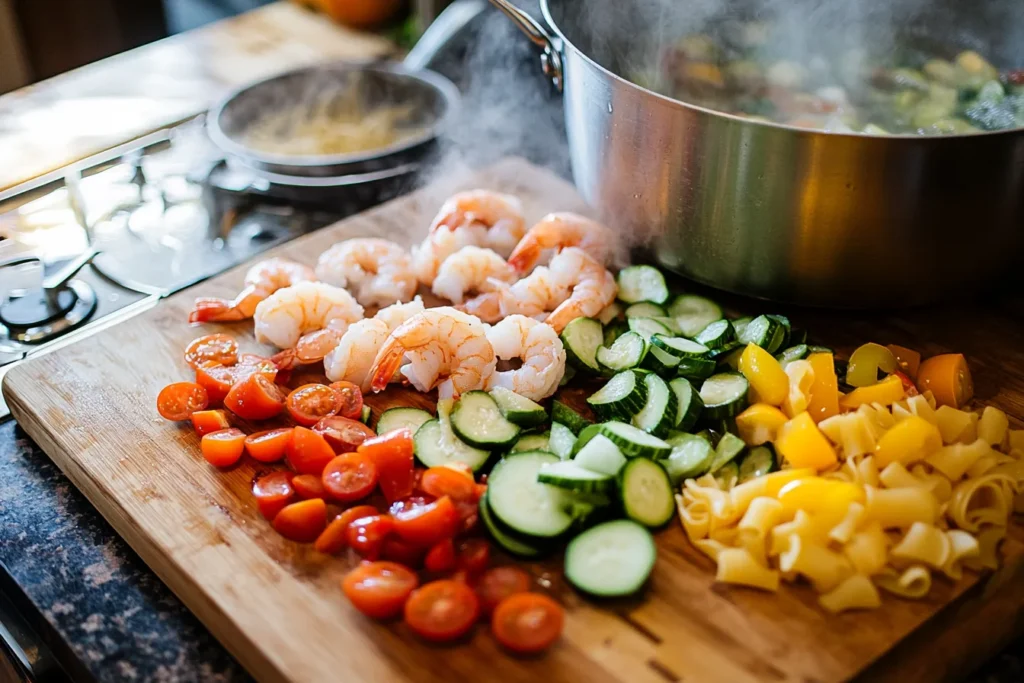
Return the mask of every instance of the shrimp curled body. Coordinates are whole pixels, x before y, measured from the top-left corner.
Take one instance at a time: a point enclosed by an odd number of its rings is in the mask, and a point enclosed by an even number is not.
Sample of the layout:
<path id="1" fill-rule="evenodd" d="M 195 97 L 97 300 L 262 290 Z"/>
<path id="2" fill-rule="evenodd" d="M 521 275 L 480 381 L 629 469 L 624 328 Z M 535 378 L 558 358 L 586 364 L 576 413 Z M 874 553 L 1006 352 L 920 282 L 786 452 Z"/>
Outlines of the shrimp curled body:
<path id="1" fill-rule="evenodd" d="M 387 240 L 376 238 L 353 238 L 335 244 L 320 256 L 315 272 L 322 281 L 336 286 L 350 289 L 358 302 L 365 306 L 386 306 L 396 302 L 405 302 L 411 299 L 417 287 L 417 281 L 409 254 L 399 245 Z"/>
<path id="2" fill-rule="evenodd" d="M 197 298 L 189 317 L 189 323 L 212 322 L 228 322 L 245 320 L 253 317 L 258 304 L 279 290 L 301 282 L 314 281 L 318 278 L 312 268 L 283 258 L 272 258 L 256 263 L 247 271 L 244 281 L 244 289 L 232 300 L 208 297 Z"/>
<path id="3" fill-rule="evenodd" d="M 603 265 L 619 260 L 617 238 L 611 229 L 600 223 L 575 213 L 562 212 L 549 214 L 531 228 L 516 246 L 508 261 L 519 273 L 527 273 L 539 263 L 546 253 L 551 250 L 558 251 L 570 247 L 578 247 Z"/>
<path id="4" fill-rule="evenodd" d="M 565 372 L 566 354 L 562 343 L 554 329 L 549 325 L 521 315 L 511 315 L 489 329 L 486 334 L 498 358 L 502 360 L 522 359 L 522 366 L 518 369 L 495 372 L 489 388 L 502 387 L 535 401 L 546 398 L 554 393 Z"/>
<path id="5" fill-rule="evenodd" d="M 433 283 L 432 290 L 435 295 L 446 298 L 456 304 L 462 304 L 467 293 L 475 294 L 493 288 L 493 281 L 512 282 L 515 278 L 515 272 L 502 257 L 493 250 L 468 245 L 444 260 Z"/>
<path id="6" fill-rule="evenodd" d="M 330 331 L 325 334 L 317 335 L 317 339 L 325 337 L 334 338 L 335 344 L 350 324 L 363 318 L 363 309 L 346 290 L 325 283 L 313 282 L 303 282 L 277 291 L 257 306 L 254 316 L 256 339 L 262 343 L 270 343 L 282 349 L 293 349 L 304 339 L 321 332 Z"/>
<path id="7" fill-rule="evenodd" d="M 395 304 L 379 311 L 375 317 L 358 321 L 347 329 L 337 345 L 324 358 L 325 375 L 332 381 L 346 380 L 359 385 L 364 392 L 370 389 L 370 369 L 380 349 L 392 331 L 409 318 L 424 311 L 424 306 L 420 298 L 416 297 L 412 302 Z"/>

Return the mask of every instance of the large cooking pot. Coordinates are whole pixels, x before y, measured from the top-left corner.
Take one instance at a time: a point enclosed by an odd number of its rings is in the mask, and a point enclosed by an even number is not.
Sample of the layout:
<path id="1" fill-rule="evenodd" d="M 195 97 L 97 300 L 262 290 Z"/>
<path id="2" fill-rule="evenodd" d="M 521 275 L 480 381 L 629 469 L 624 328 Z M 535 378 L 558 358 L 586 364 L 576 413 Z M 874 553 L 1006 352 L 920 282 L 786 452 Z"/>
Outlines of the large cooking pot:
<path id="1" fill-rule="evenodd" d="M 708 14 L 708 2 L 653 0 L 540 0 L 546 26 L 505 0 L 492 0 L 541 48 L 544 73 L 564 92 L 566 125 L 575 182 L 586 199 L 614 225 L 629 233 L 666 267 L 718 288 L 780 301 L 861 308 L 924 303 L 975 287 L 1018 258 L 1024 238 L 1024 129 L 970 135 L 927 136 L 880 136 L 819 132 L 747 119 L 672 100 L 621 78 L 644 42 L 671 31 L 666 19 L 693 13 L 692 24 Z M 929 42 L 948 56 L 965 47 L 980 50 L 999 67 L 1024 66 L 1024 2 L 1013 0 L 915 2 L 898 9 L 887 0 L 840 4 L 864 9 L 857 15 L 822 21 L 821 0 L 808 4 L 808 29 L 817 39 L 886 36 Z M 753 3 L 754 12 L 769 13 L 772 8 L 768 0 Z"/>

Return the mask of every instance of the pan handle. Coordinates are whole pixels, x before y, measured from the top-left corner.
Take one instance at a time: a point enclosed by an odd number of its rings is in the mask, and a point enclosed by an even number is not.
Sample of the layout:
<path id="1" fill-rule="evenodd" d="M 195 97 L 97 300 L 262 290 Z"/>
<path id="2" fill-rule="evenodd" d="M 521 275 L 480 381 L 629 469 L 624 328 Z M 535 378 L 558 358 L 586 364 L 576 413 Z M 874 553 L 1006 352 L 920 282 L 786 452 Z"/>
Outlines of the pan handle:
<path id="1" fill-rule="evenodd" d="M 550 31 L 528 14 L 515 6 L 508 0 L 490 0 L 490 2 L 507 15 L 530 40 L 542 50 L 541 57 L 542 70 L 560 92 L 563 87 L 563 69 L 561 52 L 558 46 L 559 41 Z"/>
<path id="2" fill-rule="evenodd" d="M 427 69 L 430 63 L 438 53 L 473 20 L 487 8 L 487 0 L 456 0 L 437 16 L 433 23 L 429 26 L 403 61 L 404 65 L 411 70 Z"/>

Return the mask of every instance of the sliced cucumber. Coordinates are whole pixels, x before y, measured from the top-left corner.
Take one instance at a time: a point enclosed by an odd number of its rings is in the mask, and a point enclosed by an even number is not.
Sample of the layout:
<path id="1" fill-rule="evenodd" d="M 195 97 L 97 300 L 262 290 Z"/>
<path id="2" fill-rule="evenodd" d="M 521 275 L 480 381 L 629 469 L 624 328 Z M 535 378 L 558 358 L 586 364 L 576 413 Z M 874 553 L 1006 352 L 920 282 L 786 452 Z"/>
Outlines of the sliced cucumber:
<path id="1" fill-rule="evenodd" d="M 785 334 L 783 326 L 776 320 L 766 315 L 762 315 L 753 319 L 743 330 L 742 334 L 738 334 L 737 339 L 744 346 L 751 343 L 755 344 L 771 352 L 772 345 L 777 343 L 781 345 L 782 336 Z"/>
<path id="2" fill-rule="evenodd" d="M 815 345 L 808 345 L 808 355 L 812 355 L 816 353 L 825 353 L 834 354 L 834 350 L 828 347 L 821 346 Z"/>
<path id="3" fill-rule="evenodd" d="M 569 460 L 572 456 L 572 452 L 576 437 L 570 429 L 570 428 L 558 422 L 552 422 L 550 433 L 548 440 L 548 449 L 562 460 Z"/>
<path id="4" fill-rule="evenodd" d="M 494 399 L 487 392 L 476 390 L 465 393 L 456 404 L 451 416 L 451 425 L 457 436 L 466 443 L 474 447 L 492 450 L 509 448 L 519 436 L 520 428 L 505 418 Z"/>
<path id="5" fill-rule="evenodd" d="M 709 325 L 723 317 L 722 309 L 718 304 L 704 297 L 684 294 L 676 297 L 668 307 L 668 314 L 676 320 L 682 335 L 688 337 L 694 337 Z"/>
<path id="6" fill-rule="evenodd" d="M 704 405 L 704 415 L 711 419 L 725 419 L 739 414 L 747 405 L 747 398 L 749 390 L 749 383 L 742 374 L 730 372 L 713 375 L 704 382 L 700 390 L 700 396 Z"/>
<path id="7" fill-rule="evenodd" d="M 677 375 L 695 381 L 702 381 L 714 375 L 717 368 L 717 361 L 707 358 L 682 358 L 679 362 L 675 369 Z"/>
<path id="8" fill-rule="evenodd" d="M 717 470 L 713 475 L 719 486 L 725 489 L 729 489 L 738 483 L 739 471 L 737 464 L 733 461 L 726 464 Z"/>
<path id="9" fill-rule="evenodd" d="M 723 467 L 727 464 L 732 462 L 746 447 L 742 439 L 731 433 L 723 433 L 715 449 L 715 455 L 709 467 L 709 471 L 713 474 Z"/>
<path id="10" fill-rule="evenodd" d="M 699 334 L 694 337 L 694 341 L 705 346 L 710 349 L 718 349 L 724 347 L 735 339 L 735 332 L 731 323 L 727 320 L 723 319 L 713 322 L 706 327 Z"/>
<path id="11" fill-rule="evenodd" d="M 667 326 L 651 318 L 629 318 L 627 322 L 629 329 L 642 336 L 645 340 L 649 340 L 654 334 L 662 334 L 670 336 L 671 332 Z"/>
<path id="12" fill-rule="evenodd" d="M 568 427 L 574 434 L 578 434 L 586 427 L 593 423 L 575 410 L 559 400 L 555 400 L 552 404 L 552 413 L 551 417 L 552 421 L 560 423 Z"/>
<path id="13" fill-rule="evenodd" d="M 624 422 L 610 421 L 599 425 L 600 434 L 612 441 L 622 452 L 627 458 L 638 457 L 660 458 L 667 457 L 671 452 L 671 446 L 661 439 Z"/>
<path id="14" fill-rule="evenodd" d="M 623 306 L 617 302 L 613 302 L 606 307 L 598 314 L 597 318 L 603 325 L 607 325 L 620 317 L 623 313 Z"/>
<path id="15" fill-rule="evenodd" d="M 677 401 L 677 410 L 674 428 L 683 431 L 687 431 L 695 425 L 703 408 L 703 403 L 699 394 L 688 380 L 680 377 L 669 381 L 669 388 L 675 394 Z"/>
<path id="16" fill-rule="evenodd" d="M 580 452 L 593 438 L 600 434 L 599 424 L 591 424 L 581 430 L 574 443 L 572 452 L 574 456 Z"/>
<path id="17" fill-rule="evenodd" d="M 782 315 L 772 314 L 767 314 L 767 317 L 779 323 L 780 327 L 773 337 L 773 339 L 766 350 L 773 354 L 790 345 L 790 336 L 791 325 L 788 317 Z"/>
<path id="18" fill-rule="evenodd" d="M 541 555 L 542 550 L 522 539 L 502 529 L 495 519 L 487 501 L 487 495 L 480 497 L 479 506 L 479 514 L 484 526 L 494 541 L 505 550 L 512 554 L 520 557 L 531 558 Z"/>
<path id="19" fill-rule="evenodd" d="M 552 452 L 550 444 L 550 435 L 546 433 L 544 434 L 529 434 L 520 436 L 511 449 L 512 452 L 535 451 L 543 451 Z"/>
<path id="20" fill-rule="evenodd" d="M 651 337 L 652 344 L 662 349 L 668 353 L 678 358 L 707 358 L 711 349 L 703 345 L 682 337 L 675 337 L 664 335 L 656 334 Z"/>
<path id="21" fill-rule="evenodd" d="M 567 545 L 564 563 L 564 572 L 567 580 L 578 589 L 595 596 L 608 597 L 626 596 L 639 591 L 648 578 L 654 566 L 657 553 L 653 537 L 645 527 L 630 520 L 616 520 L 598 525 L 577 536 Z"/>
<path id="22" fill-rule="evenodd" d="M 674 427 L 678 414 L 678 399 L 667 383 L 657 375 L 651 373 L 644 376 L 643 380 L 647 387 L 647 397 L 644 407 L 633 416 L 632 423 L 637 427 L 651 434 L 658 436 L 663 436 Z"/>
<path id="23" fill-rule="evenodd" d="M 646 458 L 636 458 L 629 461 L 619 474 L 619 492 L 623 510 L 627 517 L 648 527 L 656 528 L 662 526 L 672 519 L 676 512 L 673 487 L 669 476 L 664 467 L 657 462 Z"/>
<path id="24" fill-rule="evenodd" d="M 627 319 L 632 318 L 650 318 L 667 317 L 667 311 L 660 305 L 648 302 L 643 302 L 631 305 L 625 309 L 625 315 Z"/>
<path id="25" fill-rule="evenodd" d="M 586 443 L 576 454 L 573 460 L 577 465 L 593 472 L 613 476 L 617 474 L 626 463 L 626 458 L 615 444 L 603 435 L 597 434 Z"/>
<path id="26" fill-rule="evenodd" d="M 371 420 L 372 415 L 372 411 L 369 405 L 364 404 L 361 410 L 360 421 L 364 424 L 368 426 Z"/>
<path id="27" fill-rule="evenodd" d="M 669 296 L 668 288 L 663 274 L 656 268 L 646 265 L 639 265 L 625 268 L 620 271 L 617 276 L 618 292 L 618 298 L 625 303 L 651 302 L 657 304 L 662 304 L 666 302 Z"/>
<path id="28" fill-rule="evenodd" d="M 669 334 L 676 336 L 682 336 L 681 329 L 675 318 L 668 316 L 658 316 L 649 318 L 652 320 L 659 323 L 669 330 Z"/>
<path id="29" fill-rule="evenodd" d="M 619 336 L 630 330 L 626 322 L 618 320 L 616 320 L 604 327 L 603 344 L 606 347 L 610 347 Z"/>
<path id="30" fill-rule="evenodd" d="M 610 347 L 601 346 L 596 353 L 597 362 L 602 369 L 610 373 L 614 373 L 634 368 L 639 366 L 647 352 L 648 344 L 640 335 L 634 332 L 628 331 L 617 338 Z"/>
<path id="31" fill-rule="evenodd" d="M 706 473 L 715 455 L 714 449 L 709 441 L 701 436 L 684 433 L 677 433 L 670 436 L 665 440 L 672 446 L 672 451 L 669 457 L 662 462 L 670 476 L 673 486 L 678 486 L 683 480 L 700 476 Z"/>
<path id="32" fill-rule="evenodd" d="M 585 468 L 573 460 L 569 460 L 543 465 L 538 472 L 538 481 L 576 492 L 589 494 L 613 492 L 615 486 L 615 479 L 611 475 L 596 472 Z"/>
<path id="33" fill-rule="evenodd" d="M 579 369 L 596 373 L 600 371 L 596 359 L 596 353 L 603 343 L 604 339 L 604 330 L 599 321 L 592 318 L 578 318 L 571 321 L 562 332 L 560 336 L 566 351 L 567 360 Z"/>
<path id="34" fill-rule="evenodd" d="M 709 357 L 718 361 L 722 360 L 726 356 L 736 350 L 742 348 L 742 346 L 737 340 L 732 340 L 717 348 L 711 349 Z"/>
<path id="35" fill-rule="evenodd" d="M 541 405 L 504 387 L 496 387 L 489 392 L 505 419 L 522 427 L 531 427 L 540 425 L 547 421 L 547 413 Z"/>
<path id="36" fill-rule="evenodd" d="M 414 434 L 414 452 L 417 459 L 426 467 L 442 466 L 454 463 L 461 463 L 476 471 L 482 468 L 490 457 L 490 452 L 472 447 L 459 440 L 452 432 L 450 426 L 446 428 L 440 419 L 431 419 L 422 425 Z"/>
<path id="37" fill-rule="evenodd" d="M 805 344 L 797 344 L 799 345 L 789 347 L 776 356 L 776 358 L 784 368 L 789 363 L 806 358 L 809 354 L 809 347 Z"/>
<path id="38" fill-rule="evenodd" d="M 739 465 L 738 478 L 738 483 L 743 483 L 748 480 L 763 476 L 777 469 L 777 459 L 774 451 L 770 444 L 753 447 Z"/>
<path id="39" fill-rule="evenodd" d="M 429 412 L 420 409 L 407 407 L 389 408 L 382 413 L 377 423 L 376 430 L 378 434 L 385 434 L 404 427 L 410 428 L 413 434 L 425 423 L 434 418 Z"/>
<path id="40" fill-rule="evenodd" d="M 560 536 L 572 526 L 573 517 L 568 511 L 572 503 L 572 498 L 565 490 L 536 481 L 539 471 L 545 465 L 559 462 L 558 457 L 549 453 L 537 451 L 511 454 L 495 465 L 488 479 L 487 498 L 496 519 L 517 533 L 546 538 Z"/>
<path id="41" fill-rule="evenodd" d="M 740 338 L 743 334 L 746 328 L 754 318 L 749 316 L 747 317 L 742 317 L 731 321 L 737 338 Z"/>
<path id="42" fill-rule="evenodd" d="M 643 367 L 660 376 L 671 376 L 675 374 L 680 363 L 679 358 L 658 347 L 652 345 L 648 345 L 648 351 L 641 363 Z"/>
<path id="43" fill-rule="evenodd" d="M 599 415 L 606 419 L 620 417 L 628 419 L 635 413 L 642 409 L 646 401 L 647 391 L 639 373 L 629 370 L 614 375 L 603 387 L 588 398 L 587 403 L 596 410 Z"/>

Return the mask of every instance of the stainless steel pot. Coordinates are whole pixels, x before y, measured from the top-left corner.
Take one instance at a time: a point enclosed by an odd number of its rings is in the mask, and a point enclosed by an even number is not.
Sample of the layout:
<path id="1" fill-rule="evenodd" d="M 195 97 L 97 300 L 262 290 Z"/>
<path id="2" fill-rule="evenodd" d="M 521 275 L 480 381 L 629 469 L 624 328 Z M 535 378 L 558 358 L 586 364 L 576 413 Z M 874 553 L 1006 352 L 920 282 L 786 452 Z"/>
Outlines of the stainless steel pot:
<path id="1" fill-rule="evenodd" d="M 1024 242 L 1024 129 L 964 136 L 876 136 L 827 133 L 753 121 L 673 100 L 638 86 L 616 74 L 614 48 L 639 30 L 657 31 L 657 25 L 592 20 L 601 13 L 638 7 L 637 0 L 540 0 L 545 26 L 505 0 L 492 0 L 540 47 L 543 72 L 564 92 L 566 125 L 575 182 L 583 195 L 613 225 L 627 232 L 665 267 L 718 288 L 779 301 L 860 308 L 927 303 L 977 286 L 1016 260 Z M 993 0 L 985 3 L 939 3 L 931 18 L 913 26 L 933 40 L 981 48 L 998 62 L 1024 64 L 1024 2 Z M 677 11 L 686 12 L 690 3 L 676 2 Z"/>

